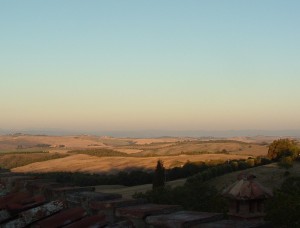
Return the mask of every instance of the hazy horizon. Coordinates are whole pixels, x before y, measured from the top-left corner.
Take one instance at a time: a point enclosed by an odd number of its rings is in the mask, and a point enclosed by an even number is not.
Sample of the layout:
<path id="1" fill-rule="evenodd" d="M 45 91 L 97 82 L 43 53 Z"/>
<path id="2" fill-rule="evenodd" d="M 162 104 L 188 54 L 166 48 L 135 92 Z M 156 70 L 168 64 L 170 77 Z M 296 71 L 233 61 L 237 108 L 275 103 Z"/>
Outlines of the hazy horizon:
<path id="1" fill-rule="evenodd" d="M 5 0 L 0 2 L 0 26 L 1 30 L 0 43 L 0 102 L 1 108 L 0 129 L 37 129 L 41 131 L 51 129 L 74 132 L 142 132 L 148 129 L 162 129 L 161 132 L 220 132 L 224 131 L 241 132 L 290 132 L 298 135 L 300 127 L 300 105 L 296 105 L 300 97 L 300 26 L 299 1 L 256 0 L 252 1 L 183 1 L 81 1 L 75 0 L 55 1 L 9 1 Z"/>
<path id="2" fill-rule="evenodd" d="M 0 135 L 18 134 L 19 133 L 23 134 L 36 135 L 62 136 L 81 135 L 107 136 L 111 137 L 148 138 L 155 137 L 153 138 L 166 137 L 193 137 L 197 138 L 206 137 L 220 138 L 241 137 L 300 137 L 300 130 L 280 130 L 276 131 L 264 130 L 230 130 L 216 131 L 194 130 L 155 130 L 142 130 L 130 131 L 126 130 L 112 131 L 106 131 L 100 130 L 90 131 L 59 129 L 0 129 Z"/>

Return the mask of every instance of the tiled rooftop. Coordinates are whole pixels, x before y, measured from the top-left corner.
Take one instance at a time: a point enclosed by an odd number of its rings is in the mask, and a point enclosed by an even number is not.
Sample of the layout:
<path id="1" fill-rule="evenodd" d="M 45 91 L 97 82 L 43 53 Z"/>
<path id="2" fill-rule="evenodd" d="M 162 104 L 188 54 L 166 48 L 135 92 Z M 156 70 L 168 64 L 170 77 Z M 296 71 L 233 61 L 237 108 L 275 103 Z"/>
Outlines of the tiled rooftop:
<path id="1" fill-rule="evenodd" d="M 214 227 L 212 224 L 217 221 L 217 227 L 228 227 L 228 220 L 222 220 L 223 214 L 216 213 L 182 211 L 180 207 L 176 205 L 167 205 L 149 204 L 142 200 L 124 199 L 118 194 L 112 194 L 95 192 L 93 187 L 82 187 L 59 184 L 51 180 L 40 179 L 39 177 L 34 177 L 6 172 L 0 174 L 0 227 L 6 228 L 23 227 L 77 227 L 75 228 L 90 227 L 133 228 L 154 227 L 202 227 L 203 224 L 207 224 L 207 227 Z M 251 227 L 251 225 L 243 227 Z"/>
<path id="2" fill-rule="evenodd" d="M 225 189 L 223 190 L 222 194 L 227 197 L 235 199 L 263 199 L 272 197 L 273 194 L 272 194 L 271 190 L 268 189 L 263 186 L 254 179 L 256 177 L 253 175 L 242 175 L 238 177 L 238 180 L 231 185 Z"/>

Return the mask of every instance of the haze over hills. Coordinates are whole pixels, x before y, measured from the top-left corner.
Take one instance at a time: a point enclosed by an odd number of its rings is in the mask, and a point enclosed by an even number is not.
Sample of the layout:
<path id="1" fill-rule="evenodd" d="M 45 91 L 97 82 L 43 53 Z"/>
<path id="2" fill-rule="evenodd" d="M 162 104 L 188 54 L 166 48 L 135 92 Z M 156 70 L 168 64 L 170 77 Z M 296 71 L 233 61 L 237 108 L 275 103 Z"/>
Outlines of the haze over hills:
<path id="1" fill-rule="evenodd" d="M 279 137 L 300 137 L 300 129 L 274 130 L 209 130 L 211 131 L 205 130 L 131 130 L 109 131 L 93 130 L 89 131 L 79 130 L 51 129 L 0 129 L 0 134 L 4 135 L 9 134 L 15 134 L 17 133 L 35 135 L 50 135 L 55 136 L 78 135 L 82 135 L 82 134 L 103 136 L 120 137 L 144 138 L 163 137 L 210 137 L 217 138 L 240 137 L 258 137 L 262 136 Z"/>

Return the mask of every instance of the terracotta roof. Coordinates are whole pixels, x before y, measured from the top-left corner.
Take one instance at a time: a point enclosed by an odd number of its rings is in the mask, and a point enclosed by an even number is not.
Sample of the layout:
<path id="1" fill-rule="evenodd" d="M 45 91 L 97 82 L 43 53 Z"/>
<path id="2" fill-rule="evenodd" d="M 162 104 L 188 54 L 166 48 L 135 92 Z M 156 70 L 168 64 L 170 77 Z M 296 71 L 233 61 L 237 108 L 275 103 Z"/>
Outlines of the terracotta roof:
<path id="1" fill-rule="evenodd" d="M 73 228 L 90 227 L 123 228 L 158 226 L 162 226 L 171 228 L 208 223 L 222 219 L 222 215 L 214 213 L 185 211 L 180 211 L 180 206 L 176 205 L 170 205 L 148 204 L 143 200 L 123 199 L 120 195 L 94 192 L 95 187 L 88 187 L 68 186 L 56 183 L 51 180 L 34 179 L 29 176 L 22 176 L 11 173 L 0 173 L 0 182 L 3 184 L 0 188 L 0 227 L 6 228 L 31 227 L 66 227 Z M 267 197 L 267 191 L 263 187 L 253 180 L 242 178 L 236 183 L 228 188 L 226 194 L 233 197 Z"/>
<path id="2" fill-rule="evenodd" d="M 7 204 L 12 203 L 16 203 L 21 202 L 21 201 L 29 198 L 30 196 L 31 198 L 31 194 L 27 192 L 17 192 L 15 193 L 10 193 L 4 196 L 0 197 L 0 209 L 2 209 L 6 208 Z"/>
<path id="3" fill-rule="evenodd" d="M 84 209 L 80 207 L 76 207 L 74 208 L 68 209 L 60 212 L 48 218 L 42 220 L 36 223 L 33 227 L 49 228 L 56 227 L 60 227 L 64 226 L 81 219 L 86 216 L 86 213 Z"/>
<path id="4" fill-rule="evenodd" d="M 99 201 L 91 202 L 90 204 L 90 208 L 93 210 L 102 210 L 110 208 L 123 207 L 128 206 L 132 206 L 146 203 L 146 201 L 142 199 L 133 199 L 117 198 L 119 199 L 107 200 L 103 201 Z"/>
<path id="5" fill-rule="evenodd" d="M 122 195 L 113 193 L 105 193 L 86 191 L 82 191 L 84 192 L 77 192 L 70 194 L 69 193 L 66 197 L 66 199 L 68 202 L 81 204 L 87 201 L 92 202 L 102 201 L 109 200 L 118 199 L 122 197 Z"/>
<path id="6" fill-rule="evenodd" d="M 118 208 L 116 212 L 118 215 L 119 216 L 123 217 L 138 218 L 145 218 L 146 216 L 153 215 L 162 214 L 166 214 L 177 211 L 181 208 L 180 207 L 179 205 L 169 205 L 151 204 L 141 204 L 143 205 L 130 206 L 128 207 Z"/>
<path id="7" fill-rule="evenodd" d="M 39 206 L 44 203 L 46 202 L 46 201 L 45 197 L 41 195 L 37 195 L 23 200 L 18 202 L 8 203 L 6 208 L 12 213 L 17 213 L 31 208 Z"/>
<path id="8" fill-rule="evenodd" d="M 61 201 L 57 200 L 56 201 L 52 201 L 46 204 L 27 210 L 20 213 L 19 214 L 17 219 L 9 221 L 9 222 L 2 224 L 1 223 L 1 227 L 6 228 L 18 228 L 25 227 L 34 222 L 51 215 L 56 213 L 65 208 L 65 204 Z"/>
<path id="9" fill-rule="evenodd" d="M 254 221 L 236 220 L 221 220 L 219 221 L 215 221 L 211 223 L 209 223 L 201 224 L 201 228 L 257 228 L 268 227 L 272 227 L 270 226 L 266 226 L 265 222 L 261 221 Z"/>
<path id="10" fill-rule="evenodd" d="M 64 227 L 68 228 L 75 228 L 92 227 L 98 227 L 96 228 L 105 227 L 107 224 L 107 222 L 104 215 L 96 215 L 88 217 L 82 219 L 77 222 L 71 224 L 67 226 Z"/>
<path id="11" fill-rule="evenodd" d="M 198 212 L 193 211 L 181 211 L 169 214 L 161 215 L 148 216 L 146 219 L 146 223 L 155 227 L 190 227 L 194 225 L 196 225 L 200 223 L 204 223 L 219 220 L 223 218 L 223 214 L 221 213 Z"/>
<path id="12" fill-rule="evenodd" d="M 234 183 L 225 189 L 223 190 L 222 195 L 230 198 L 237 199 L 258 199 L 269 198 L 273 196 L 272 191 L 263 186 L 254 179 L 256 177 L 253 175 L 247 175 L 249 176 L 243 175 L 245 176 L 239 176 L 238 180 Z"/>

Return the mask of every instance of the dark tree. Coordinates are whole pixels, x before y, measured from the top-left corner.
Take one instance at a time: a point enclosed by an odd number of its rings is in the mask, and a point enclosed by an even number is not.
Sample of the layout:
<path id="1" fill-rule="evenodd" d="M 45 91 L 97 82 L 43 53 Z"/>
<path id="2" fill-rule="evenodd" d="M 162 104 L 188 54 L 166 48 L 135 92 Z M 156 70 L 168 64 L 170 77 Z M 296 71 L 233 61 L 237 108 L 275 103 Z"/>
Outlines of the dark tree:
<path id="1" fill-rule="evenodd" d="M 279 190 L 275 191 L 274 197 L 268 201 L 266 209 L 267 215 L 266 219 L 272 222 L 273 227 L 300 227 L 300 218 L 299 214 L 300 210 L 300 177 L 292 177 L 285 180 Z"/>
<path id="2" fill-rule="evenodd" d="M 290 156 L 285 156 L 287 157 L 282 157 L 279 162 L 278 165 L 283 168 L 288 169 L 292 167 L 293 165 L 293 158 Z"/>
<path id="3" fill-rule="evenodd" d="M 165 185 L 165 169 L 162 161 L 158 159 L 156 167 L 154 174 L 153 181 L 153 189 L 160 188 L 160 187 L 164 187 Z"/>

